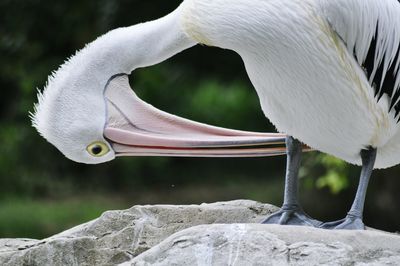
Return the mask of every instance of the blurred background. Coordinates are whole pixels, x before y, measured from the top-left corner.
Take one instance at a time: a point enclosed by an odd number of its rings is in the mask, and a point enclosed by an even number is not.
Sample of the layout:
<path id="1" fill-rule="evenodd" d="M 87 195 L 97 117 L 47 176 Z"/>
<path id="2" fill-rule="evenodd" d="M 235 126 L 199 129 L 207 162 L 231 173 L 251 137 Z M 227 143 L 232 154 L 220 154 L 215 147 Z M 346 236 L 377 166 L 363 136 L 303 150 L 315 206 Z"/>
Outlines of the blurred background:
<path id="1" fill-rule="evenodd" d="M 68 160 L 51 145 L 41 138 L 31 126 L 28 114 L 32 111 L 37 89 L 42 89 L 46 82 L 47 76 L 77 50 L 100 35 L 112 29 L 158 18 L 170 12 L 180 4 L 179 0 L 153 0 L 149 1 L 127 0 L 90 0 L 68 1 L 32 0 L 0 0 L 0 87 L 2 95 L 0 102 L 0 237 L 20 237 L 43 238 L 99 216 L 105 210 L 127 208 L 137 204 L 181 204 L 210 202 L 237 199 L 251 199 L 281 206 L 284 182 L 285 157 L 236 159 L 166 158 L 122 158 L 103 165 L 90 166 L 78 164 Z M 197 46 L 159 65 L 135 71 L 131 77 L 131 85 L 142 99 L 165 111 L 198 121 L 231 128 L 255 131 L 276 131 L 261 112 L 257 96 L 248 79 L 239 56 L 233 52 L 204 46 Z M 344 217 L 352 202 L 358 181 L 359 168 L 347 164 L 335 158 L 314 152 L 304 155 L 301 177 L 301 200 L 306 211 L 315 218 L 323 220 L 336 220 Z M 368 226 L 390 231 L 400 230 L 400 167 L 375 171 L 369 187 L 365 212 L 365 222 Z"/>

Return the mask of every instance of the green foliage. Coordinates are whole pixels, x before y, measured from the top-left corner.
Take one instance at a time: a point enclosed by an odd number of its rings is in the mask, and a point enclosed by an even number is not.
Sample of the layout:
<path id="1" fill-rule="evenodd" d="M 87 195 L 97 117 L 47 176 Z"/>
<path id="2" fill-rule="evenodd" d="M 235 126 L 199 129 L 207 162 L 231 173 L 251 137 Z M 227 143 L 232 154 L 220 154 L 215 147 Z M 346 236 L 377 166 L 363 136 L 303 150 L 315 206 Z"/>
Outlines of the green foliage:
<path id="1" fill-rule="evenodd" d="M 98 217 L 103 212 L 109 209 L 116 208 L 122 208 L 125 206 L 118 202 L 101 199 L 102 198 L 87 198 L 79 197 L 79 198 L 61 201 L 54 201 L 44 200 L 36 201 L 20 199 L 8 199 L 0 202 L 0 231 L 1 237 L 8 237 L 23 236 L 29 238 L 33 238 L 40 239 L 56 233 L 81 223 Z"/>
<path id="2" fill-rule="evenodd" d="M 344 161 L 332 156 L 326 154 L 315 152 L 311 152 L 305 156 L 305 159 L 300 171 L 300 177 L 307 179 L 306 183 L 310 187 L 315 186 L 318 188 L 328 188 L 332 194 L 337 194 L 349 187 L 349 165 Z"/>
<path id="3" fill-rule="evenodd" d="M 205 120 L 211 124 L 235 128 L 260 128 L 261 122 L 266 119 L 262 116 L 261 108 L 256 97 L 249 87 L 240 82 L 236 82 L 224 84 L 215 80 L 205 80 L 200 84 L 198 89 L 195 90 L 189 102 L 190 104 L 190 109 L 195 115 L 194 119 L 202 121 Z M 252 120 L 254 122 L 258 122 L 258 124 L 251 124 Z"/>
<path id="4" fill-rule="evenodd" d="M 348 168 L 348 164 L 341 160 L 335 157 L 324 154 L 320 154 L 318 160 L 321 164 L 326 170 L 326 173 L 322 176 L 318 178 L 316 184 L 318 188 L 322 188 L 326 187 L 330 189 L 333 194 L 337 194 L 349 186 L 348 174 L 349 174 Z"/>

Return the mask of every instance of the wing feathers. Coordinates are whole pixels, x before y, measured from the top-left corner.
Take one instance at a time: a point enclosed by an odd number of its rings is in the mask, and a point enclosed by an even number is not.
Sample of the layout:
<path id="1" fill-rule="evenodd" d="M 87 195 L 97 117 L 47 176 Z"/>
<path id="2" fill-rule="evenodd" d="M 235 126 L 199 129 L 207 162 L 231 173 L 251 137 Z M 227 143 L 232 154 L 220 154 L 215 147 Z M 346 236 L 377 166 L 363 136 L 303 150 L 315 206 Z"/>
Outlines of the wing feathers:
<path id="1" fill-rule="evenodd" d="M 378 102 L 383 95 L 387 95 L 390 101 L 390 107 L 388 111 L 395 110 L 395 117 L 400 121 L 400 73 L 399 69 L 400 65 L 400 2 L 396 0 L 320 0 L 322 11 L 330 25 L 345 43 L 349 51 L 365 71 L 368 79 L 371 85 L 375 90 L 375 95 Z"/>

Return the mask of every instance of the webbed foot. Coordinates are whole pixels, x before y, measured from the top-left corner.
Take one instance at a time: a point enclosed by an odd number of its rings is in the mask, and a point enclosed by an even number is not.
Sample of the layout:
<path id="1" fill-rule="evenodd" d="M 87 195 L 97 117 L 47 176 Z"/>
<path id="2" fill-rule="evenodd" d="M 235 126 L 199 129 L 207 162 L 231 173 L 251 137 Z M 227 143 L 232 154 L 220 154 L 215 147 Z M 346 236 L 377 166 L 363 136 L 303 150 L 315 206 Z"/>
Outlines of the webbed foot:
<path id="1" fill-rule="evenodd" d="M 293 225 L 317 227 L 318 227 L 323 223 L 319 221 L 311 218 L 298 206 L 292 206 L 288 207 L 283 206 L 282 209 L 274 213 L 265 219 L 262 223 L 265 224 L 270 224 Z"/>
<path id="2" fill-rule="evenodd" d="M 365 230 L 365 226 L 363 222 L 361 217 L 356 216 L 352 215 L 347 215 L 346 218 L 336 221 L 324 223 L 320 226 L 320 228 L 327 229 L 335 229 L 354 230 Z"/>

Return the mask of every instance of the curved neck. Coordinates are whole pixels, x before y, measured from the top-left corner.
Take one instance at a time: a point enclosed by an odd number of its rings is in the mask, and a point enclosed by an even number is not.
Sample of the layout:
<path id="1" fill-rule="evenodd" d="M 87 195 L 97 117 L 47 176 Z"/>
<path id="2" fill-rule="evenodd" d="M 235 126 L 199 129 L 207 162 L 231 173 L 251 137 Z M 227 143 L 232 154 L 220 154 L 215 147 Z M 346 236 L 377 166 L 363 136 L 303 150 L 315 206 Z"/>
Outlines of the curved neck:
<path id="1" fill-rule="evenodd" d="M 197 43 L 188 37 L 182 28 L 181 19 L 182 8 L 179 8 L 162 18 L 152 21 L 124 28 L 113 30 L 99 38 L 100 49 L 105 57 L 104 59 L 119 71 L 128 74 L 137 68 L 150 66 L 161 62 L 184 50 L 193 46 Z"/>

